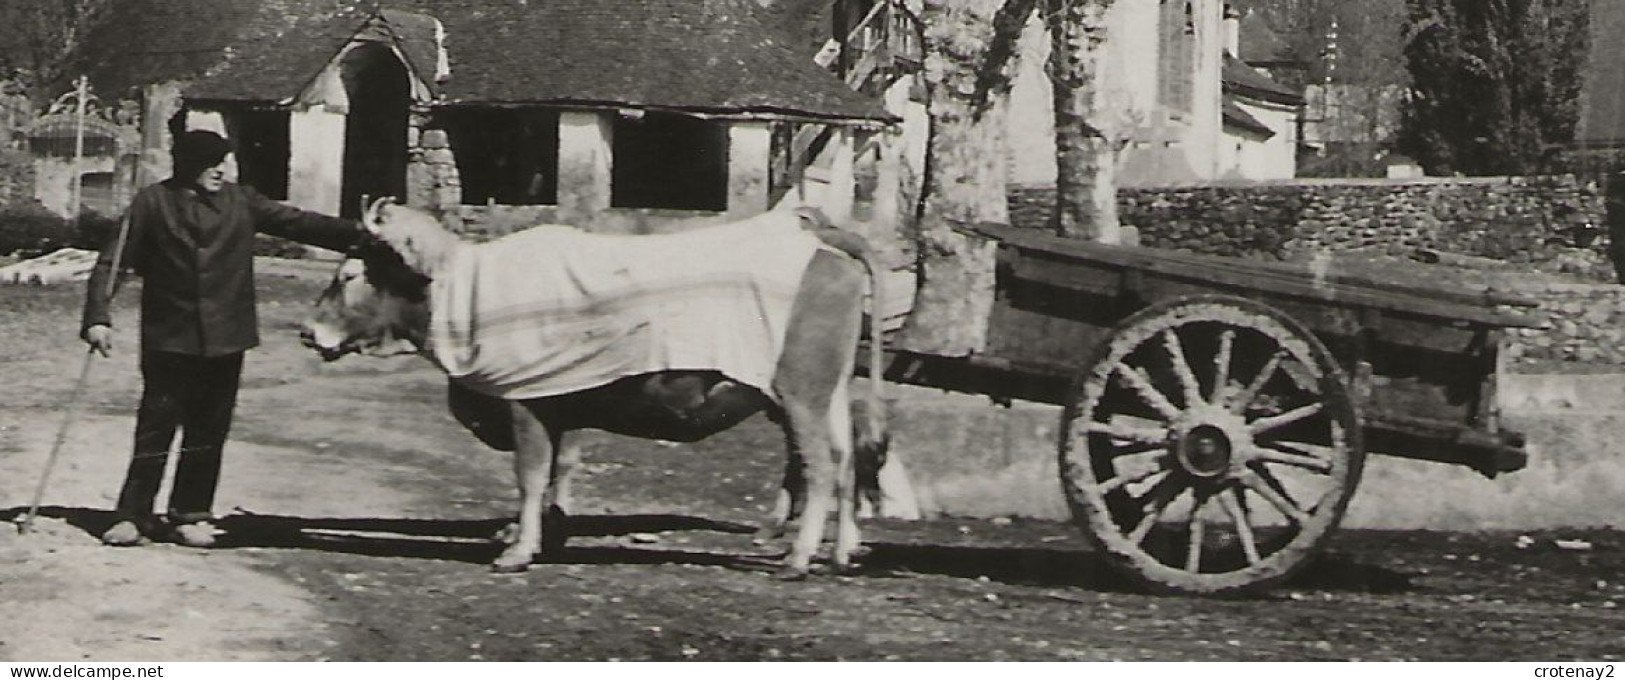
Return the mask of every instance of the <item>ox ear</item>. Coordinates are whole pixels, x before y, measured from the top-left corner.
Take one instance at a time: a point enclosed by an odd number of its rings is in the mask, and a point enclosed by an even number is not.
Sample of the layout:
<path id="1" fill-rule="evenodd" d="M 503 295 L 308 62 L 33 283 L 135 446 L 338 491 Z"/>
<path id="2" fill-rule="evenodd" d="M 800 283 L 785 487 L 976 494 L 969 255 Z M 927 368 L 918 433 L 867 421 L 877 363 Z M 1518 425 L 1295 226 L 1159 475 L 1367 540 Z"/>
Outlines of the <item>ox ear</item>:
<path id="1" fill-rule="evenodd" d="M 793 211 L 803 223 L 803 228 L 814 230 L 833 229 L 833 223 L 819 207 L 802 205 Z"/>

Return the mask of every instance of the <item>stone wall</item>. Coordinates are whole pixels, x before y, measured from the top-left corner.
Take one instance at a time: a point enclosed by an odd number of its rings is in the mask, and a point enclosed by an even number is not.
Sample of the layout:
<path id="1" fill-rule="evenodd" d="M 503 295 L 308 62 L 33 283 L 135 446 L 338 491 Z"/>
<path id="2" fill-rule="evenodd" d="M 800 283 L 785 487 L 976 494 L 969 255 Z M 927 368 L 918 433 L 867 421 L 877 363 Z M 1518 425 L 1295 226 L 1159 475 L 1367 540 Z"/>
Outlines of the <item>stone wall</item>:
<path id="1" fill-rule="evenodd" d="M 1517 263 L 1527 270 L 1567 274 L 1600 281 L 1613 279 L 1600 226 L 1605 224 L 1603 200 L 1598 191 L 1577 182 L 1572 176 L 1529 178 L 1430 178 L 1414 180 L 1316 180 L 1124 189 L 1118 193 L 1122 223 L 1138 228 L 1142 245 L 1261 259 L 1288 259 L 1317 251 L 1372 250 L 1392 255 L 1426 248 Z M 1024 186 L 1011 191 L 1011 220 L 1018 226 L 1044 228 L 1053 199 L 1053 186 Z"/>
<path id="2" fill-rule="evenodd" d="M 1613 284 L 1593 284 L 1521 281 L 1514 289 L 1520 295 L 1538 300 L 1540 312 L 1547 316 L 1545 327 L 1536 329 L 1518 329 L 1512 334 L 1507 356 L 1515 361 L 1514 370 L 1533 365 L 1549 366 L 1553 363 L 1575 363 L 1591 365 L 1625 366 L 1625 286 Z"/>

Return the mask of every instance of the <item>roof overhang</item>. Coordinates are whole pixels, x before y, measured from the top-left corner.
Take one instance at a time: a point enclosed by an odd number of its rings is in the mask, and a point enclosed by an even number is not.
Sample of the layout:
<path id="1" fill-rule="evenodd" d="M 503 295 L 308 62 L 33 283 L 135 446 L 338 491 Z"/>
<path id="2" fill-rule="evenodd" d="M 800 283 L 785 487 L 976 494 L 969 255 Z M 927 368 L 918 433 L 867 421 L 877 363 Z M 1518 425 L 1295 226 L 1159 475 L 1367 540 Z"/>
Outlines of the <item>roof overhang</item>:
<path id="1" fill-rule="evenodd" d="M 1276 131 L 1246 111 L 1239 104 L 1227 97 L 1222 106 L 1222 118 L 1224 127 L 1237 130 L 1267 139 L 1277 135 Z"/>
<path id="2" fill-rule="evenodd" d="M 884 117 L 854 117 L 832 116 L 786 109 L 762 108 L 728 109 L 655 105 L 609 101 L 580 101 L 576 100 L 530 101 L 438 100 L 431 105 L 435 108 L 446 109 L 541 109 L 610 112 L 624 115 L 633 112 L 655 112 L 676 114 L 707 120 L 738 121 L 776 121 L 847 126 L 869 128 L 882 128 L 901 122 L 901 117 L 888 115 Z"/>

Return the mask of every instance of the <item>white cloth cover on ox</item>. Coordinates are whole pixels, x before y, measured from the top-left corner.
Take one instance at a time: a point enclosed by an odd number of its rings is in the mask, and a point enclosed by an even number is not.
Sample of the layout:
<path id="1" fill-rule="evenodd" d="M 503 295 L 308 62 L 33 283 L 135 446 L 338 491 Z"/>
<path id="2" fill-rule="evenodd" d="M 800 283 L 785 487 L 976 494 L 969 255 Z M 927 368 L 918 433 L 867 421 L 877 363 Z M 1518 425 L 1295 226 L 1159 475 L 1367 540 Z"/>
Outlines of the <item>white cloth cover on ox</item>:
<path id="1" fill-rule="evenodd" d="M 800 280 L 821 242 L 801 229 L 797 215 L 774 211 L 743 221 L 676 234 L 641 236 L 601 235 L 561 226 L 539 226 L 486 243 L 461 245 L 432 284 L 429 354 L 454 380 L 476 392 L 509 399 L 545 397 L 601 386 L 623 377 L 661 370 L 716 370 L 773 398 L 770 384 L 780 355 Z"/>

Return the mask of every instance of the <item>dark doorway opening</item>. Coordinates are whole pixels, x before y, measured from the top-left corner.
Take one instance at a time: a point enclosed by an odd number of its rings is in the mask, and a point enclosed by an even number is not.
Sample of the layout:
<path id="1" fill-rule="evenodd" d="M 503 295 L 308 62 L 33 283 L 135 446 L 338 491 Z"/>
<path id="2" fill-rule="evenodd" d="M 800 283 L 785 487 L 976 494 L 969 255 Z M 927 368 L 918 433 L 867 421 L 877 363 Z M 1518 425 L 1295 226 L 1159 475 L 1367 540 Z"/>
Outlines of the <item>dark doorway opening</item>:
<path id="1" fill-rule="evenodd" d="M 409 75 L 405 66 L 392 50 L 380 43 L 366 43 L 352 49 L 342 57 L 342 74 L 349 100 L 344 157 L 341 214 L 347 217 L 359 217 L 363 197 L 393 196 L 402 198 L 406 196 L 407 130 L 410 89 Z"/>
<path id="2" fill-rule="evenodd" d="M 436 120 L 447 130 L 456 159 L 461 187 L 462 203 L 468 205 L 551 205 L 557 203 L 559 115 L 557 111 L 537 108 L 501 109 L 497 108 L 455 107 L 443 110 Z"/>
<path id="3" fill-rule="evenodd" d="M 120 212 L 121 208 L 116 190 L 115 173 L 107 172 L 96 172 L 81 174 L 81 211 L 92 212 L 101 215 L 117 216 Z"/>
<path id="4" fill-rule="evenodd" d="M 251 186 L 268 198 L 286 201 L 288 194 L 290 140 L 290 117 L 288 111 L 270 110 L 245 110 L 227 115 L 227 124 L 235 144 L 240 184 Z"/>
<path id="5" fill-rule="evenodd" d="M 727 210 L 728 178 L 728 139 L 726 123 L 699 119 L 676 114 L 649 112 L 637 118 L 618 117 L 613 129 L 612 206 L 624 208 L 653 208 L 720 211 Z"/>

